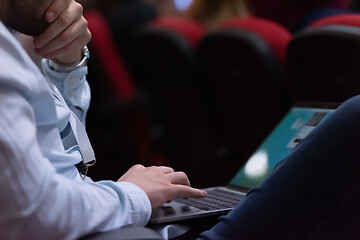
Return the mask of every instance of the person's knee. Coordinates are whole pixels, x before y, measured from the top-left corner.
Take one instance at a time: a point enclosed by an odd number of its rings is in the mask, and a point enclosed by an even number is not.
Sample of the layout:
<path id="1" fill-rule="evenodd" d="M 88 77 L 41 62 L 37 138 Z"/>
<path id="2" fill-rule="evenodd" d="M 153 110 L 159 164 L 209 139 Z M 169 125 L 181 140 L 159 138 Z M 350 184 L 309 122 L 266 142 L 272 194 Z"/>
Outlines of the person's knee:
<path id="1" fill-rule="evenodd" d="M 347 100 L 342 104 L 339 106 L 334 115 L 334 119 L 335 117 L 341 124 L 341 126 L 353 127 L 360 130 L 360 95 L 356 96 L 351 98 Z"/>
<path id="2" fill-rule="evenodd" d="M 360 95 L 358 95 L 353 97 L 352 97 L 348 99 L 341 104 L 338 109 L 343 109 L 349 111 L 354 111 L 354 113 L 360 114 Z"/>

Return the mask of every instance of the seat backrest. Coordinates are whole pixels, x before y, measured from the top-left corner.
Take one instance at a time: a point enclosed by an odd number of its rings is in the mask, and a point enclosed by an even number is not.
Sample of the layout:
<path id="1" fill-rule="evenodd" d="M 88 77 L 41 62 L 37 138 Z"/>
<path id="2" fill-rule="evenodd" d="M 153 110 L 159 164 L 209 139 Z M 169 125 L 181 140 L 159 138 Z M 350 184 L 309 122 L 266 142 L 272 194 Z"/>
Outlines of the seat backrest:
<path id="1" fill-rule="evenodd" d="M 332 25 L 338 25 L 349 26 L 360 27 L 360 23 L 359 21 L 360 15 L 358 14 L 350 13 L 348 14 L 340 14 L 323 18 L 313 22 L 313 23 L 309 25 L 309 28 Z"/>
<path id="2" fill-rule="evenodd" d="M 153 76 L 151 74 L 158 74 L 161 76 L 168 75 L 176 76 L 179 74 L 185 74 L 189 71 L 193 71 L 196 66 L 196 55 L 193 50 L 197 45 L 204 31 L 203 27 L 199 24 L 192 21 L 177 17 L 159 17 L 152 21 L 144 28 L 140 31 L 137 44 L 137 48 L 138 64 L 140 64 L 140 69 L 146 72 L 146 79 Z"/>
<path id="3" fill-rule="evenodd" d="M 360 15 L 354 14 L 345 14 L 324 18 L 314 22 L 305 30 L 294 36 L 287 50 L 287 59 L 293 83 L 293 88 L 298 100 L 325 101 L 343 101 L 350 97 L 360 93 L 360 83 L 358 73 L 358 67 L 360 60 Z"/>
<path id="4" fill-rule="evenodd" d="M 157 17 L 158 13 L 154 5 L 147 1 L 141 0 L 122 0 L 118 1 L 112 1 L 111 7 L 109 7 L 104 10 L 105 16 L 110 28 L 115 41 L 116 45 L 125 64 L 132 77 L 136 69 L 134 52 L 136 47 L 135 43 L 137 32 L 138 30 L 149 22 Z"/>
<path id="5" fill-rule="evenodd" d="M 116 180 L 119 175 L 119 170 L 123 169 L 125 170 L 137 162 L 147 166 L 167 164 L 166 160 L 161 154 L 157 154 L 153 148 L 151 140 L 149 137 L 149 124 L 146 116 L 145 111 L 139 103 L 139 98 L 138 89 L 123 60 L 118 50 L 107 21 L 102 13 L 96 10 L 89 10 L 84 13 L 85 18 L 87 19 L 89 28 L 92 33 L 92 39 L 89 44 L 92 56 L 89 62 L 89 68 L 88 81 L 92 88 L 92 106 L 89 111 L 87 119 L 87 131 L 92 139 L 92 143 L 97 155 L 98 162 L 90 171 L 94 180 L 107 178 L 108 179 Z"/>
<path id="6" fill-rule="evenodd" d="M 286 80 L 285 52 L 287 44 L 290 40 L 291 34 L 283 27 L 278 24 L 268 20 L 252 17 L 247 18 L 234 18 L 222 23 L 219 28 L 207 34 L 201 41 L 199 50 L 202 67 L 209 90 L 210 105 L 213 105 L 213 114 L 220 138 L 230 153 L 229 166 L 230 171 L 235 171 L 250 155 L 272 129 L 290 107 L 292 103 L 287 91 Z"/>
<path id="7" fill-rule="evenodd" d="M 114 88 L 113 94 L 114 94 L 121 98 L 125 101 L 130 100 L 134 100 L 136 97 L 136 88 L 120 56 L 119 56 L 117 48 L 112 36 L 112 34 L 107 22 L 102 13 L 98 11 L 94 10 L 90 10 L 85 13 L 85 18 L 87 19 L 89 28 L 92 33 L 92 39 L 89 46 L 93 49 L 95 54 L 97 58 L 96 61 L 99 66 L 107 76 L 109 82 L 106 84 L 110 85 L 110 88 Z"/>
<path id="8" fill-rule="evenodd" d="M 209 160 L 214 157 L 213 151 L 208 149 L 214 149 L 214 140 L 206 109 L 203 103 L 201 86 L 199 86 L 201 77 L 196 49 L 204 33 L 204 27 L 198 23 L 190 20 L 178 17 L 158 17 L 139 33 L 137 44 L 138 73 L 136 77 L 137 81 L 148 98 L 148 106 L 152 118 L 153 128 L 157 134 L 158 147 L 166 152 L 171 160 L 171 165 L 176 169 L 181 169 L 188 174 L 193 184 L 200 186 L 209 185 L 216 182 L 209 181 L 200 176 L 199 172 L 206 170 L 207 166 L 201 161 L 205 159 Z"/>

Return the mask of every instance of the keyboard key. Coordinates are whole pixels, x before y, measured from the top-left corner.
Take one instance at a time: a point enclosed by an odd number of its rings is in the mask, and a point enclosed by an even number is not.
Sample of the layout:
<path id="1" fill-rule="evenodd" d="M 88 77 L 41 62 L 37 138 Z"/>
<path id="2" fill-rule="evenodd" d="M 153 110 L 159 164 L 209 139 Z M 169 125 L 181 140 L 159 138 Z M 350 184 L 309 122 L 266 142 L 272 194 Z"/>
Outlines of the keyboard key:
<path id="1" fill-rule="evenodd" d="M 162 206 L 161 208 L 165 215 L 170 215 L 175 213 L 175 209 L 174 211 L 173 207 L 169 206 Z"/>
<path id="2" fill-rule="evenodd" d="M 191 211 L 191 208 L 187 205 L 183 206 L 181 208 L 182 213 L 183 212 L 187 212 Z"/>

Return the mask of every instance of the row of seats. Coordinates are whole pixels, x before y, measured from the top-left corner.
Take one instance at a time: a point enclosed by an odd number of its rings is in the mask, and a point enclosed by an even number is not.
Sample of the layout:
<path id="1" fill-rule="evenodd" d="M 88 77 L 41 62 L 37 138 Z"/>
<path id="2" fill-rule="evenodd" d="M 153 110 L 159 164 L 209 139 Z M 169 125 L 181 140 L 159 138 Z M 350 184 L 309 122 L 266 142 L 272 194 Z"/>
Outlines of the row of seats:
<path id="1" fill-rule="evenodd" d="M 199 24 L 187 20 L 176 18 L 161 18 L 151 23 L 139 36 L 137 57 L 139 70 L 136 80 L 145 85 L 144 89 L 148 90 L 150 97 L 153 126 L 163 129 L 160 144 L 171 160 L 171 165 L 188 173 L 191 179 L 203 186 L 226 182 L 237 170 L 286 112 L 292 103 L 285 85 L 284 69 L 285 65 L 285 48 L 291 37 L 289 32 L 277 24 L 267 20 L 256 18 L 239 18 L 230 20 L 224 23 L 215 31 L 207 34 Z M 202 170 L 215 177 L 202 181 L 202 176 L 197 177 Z M 223 164 L 219 173 L 218 169 L 219 163 Z"/>
<path id="2" fill-rule="evenodd" d="M 137 85 L 146 92 L 148 107 L 151 111 L 151 124 L 159 139 L 159 144 L 171 160 L 171 165 L 178 169 L 186 171 L 195 182 L 202 186 L 220 182 L 225 183 L 248 157 L 267 135 L 295 101 L 303 100 L 312 101 L 342 101 L 360 92 L 360 85 L 356 82 L 360 29 L 360 16 L 355 14 L 343 14 L 318 20 L 294 36 L 283 27 L 269 20 L 253 17 L 231 19 L 223 23 L 214 31 L 208 33 L 198 24 L 181 18 L 158 18 L 141 31 L 138 38 L 136 55 L 138 69 L 135 78 Z M 217 179 L 202 181 L 203 175 L 197 178 L 201 171 L 207 172 Z M 217 170 L 221 162 L 221 173 Z"/>
<path id="3" fill-rule="evenodd" d="M 95 172 L 94 179 L 110 178 L 114 180 L 124 171 L 136 162 L 146 165 L 170 165 L 176 169 L 187 172 L 194 185 L 201 187 L 216 184 L 225 184 L 277 123 L 295 101 L 303 100 L 318 101 L 342 101 L 358 93 L 360 88 L 356 80 L 357 74 L 356 69 L 358 54 L 358 31 L 359 15 L 346 14 L 325 18 L 312 23 L 304 30 L 294 35 L 280 25 L 268 20 L 254 17 L 229 19 L 212 32 L 206 32 L 203 26 L 185 19 L 169 17 L 156 19 L 140 31 L 136 44 L 138 50 L 133 53 L 136 60 L 134 75 L 129 74 L 117 50 L 106 22 L 102 15 L 95 11 L 85 13 L 94 37 L 89 46 L 94 56 L 90 64 L 89 81 L 92 88 L 93 99 L 87 123 L 88 130 L 99 161 L 91 170 Z M 205 171 L 216 178 L 202 177 Z M 222 166 L 219 172 L 219 162 Z"/>

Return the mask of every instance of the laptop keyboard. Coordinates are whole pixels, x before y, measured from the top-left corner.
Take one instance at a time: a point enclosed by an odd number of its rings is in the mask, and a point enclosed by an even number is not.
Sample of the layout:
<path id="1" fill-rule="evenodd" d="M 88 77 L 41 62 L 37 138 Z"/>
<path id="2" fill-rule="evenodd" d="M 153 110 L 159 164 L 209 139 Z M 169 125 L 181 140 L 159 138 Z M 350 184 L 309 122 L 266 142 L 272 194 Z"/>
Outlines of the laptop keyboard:
<path id="1" fill-rule="evenodd" d="M 207 196 L 204 198 L 187 198 L 189 199 L 177 198 L 175 201 L 185 204 L 207 211 L 211 210 L 226 209 L 235 207 L 241 200 L 245 198 L 245 196 L 243 195 L 238 194 L 226 191 L 219 189 L 212 189 L 207 192 Z"/>

